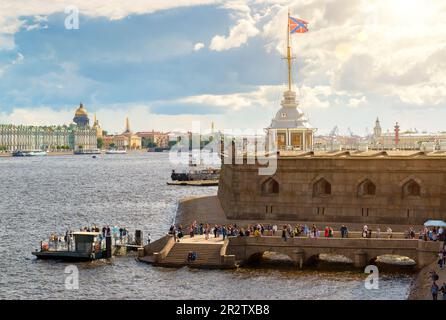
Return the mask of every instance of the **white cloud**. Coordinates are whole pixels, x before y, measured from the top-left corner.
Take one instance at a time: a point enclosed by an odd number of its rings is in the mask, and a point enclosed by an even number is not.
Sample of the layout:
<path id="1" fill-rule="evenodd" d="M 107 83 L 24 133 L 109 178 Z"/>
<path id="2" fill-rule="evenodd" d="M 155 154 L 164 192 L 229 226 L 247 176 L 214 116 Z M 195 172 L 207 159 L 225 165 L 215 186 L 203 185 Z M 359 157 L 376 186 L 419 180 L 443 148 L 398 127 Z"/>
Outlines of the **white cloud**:
<path id="1" fill-rule="evenodd" d="M 360 106 L 362 104 L 366 103 L 367 101 L 365 96 L 362 96 L 362 97 L 358 99 L 359 98 L 350 98 L 347 105 L 354 108 Z"/>
<path id="2" fill-rule="evenodd" d="M 446 102 L 446 6 L 442 0 L 423 1 L 419 0 L 366 1 L 348 0 L 327 1 L 323 0 L 306 0 L 291 3 L 292 12 L 309 21 L 309 33 L 292 36 L 293 50 L 300 65 L 299 72 L 301 104 L 304 109 L 321 108 L 332 109 L 336 106 L 367 108 L 374 96 L 382 97 L 392 102 L 396 100 L 422 107 L 441 106 Z M 2 0 L 0 4 L 0 50 L 14 48 L 14 33 L 28 25 L 21 16 L 40 16 L 45 23 L 45 16 L 57 12 L 62 12 L 67 5 L 77 5 L 81 13 L 93 17 L 106 17 L 110 19 L 120 19 L 130 14 L 142 14 L 176 7 L 206 4 L 217 4 L 229 11 L 234 22 L 226 34 L 215 35 L 210 42 L 209 49 L 217 51 L 227 50 L 245 45 L 256 36 L 266 42 L 266 47 L 284 53 L 287 9 L 290 0 L 241 0 L 237 1 L 201 0 L 170 1 L 160 0 L 136 0 L 124 2 L 117 0 L 101 1 L 65 0 Z M 264 107 L 268 112 L 277 110 L 281 97 L 281 86 L 261 86 L 248 93 L 236 93 L 225 95 L 202 95 L 177 99 L 182 103 L 209 105 L 243 113 Z M 159 120 L 164 126 L 170 126 L 170 121 L 186 121 L 190 116 L 151 115 L 149 111 L 136 108 L 128 110 L 140 110 L 144 116 Z M 54 75 L 48 81 L 52 85 L 66 83 Z M 118 123 L 108 118 L 104 111 L 104 121 L 109 122 L 111 127 L 118 127 Z M 268 121 L 271 117 L 259 116 L 252 121 Z M 194 50 L 202 50 L 204 43 L 195 43 Z M 225 115 L 218 116 L 223 123 Z M 190 43 L 186 45 L 190 52 Z M 118 118 L 124 115 L 114 114 Z M 83 94 L 81 90 L 75 94 Z"/>
<path id="3" fill-rule="evenodd" d="M 46 21 L 45 16 L 57 13 L 64 12 L 65 8 L 69 6 L 74 6 L 78 8 L 80 13 L 92 17 L 106 17 L 112 20 L 116 20 L 121 19 L 131 14 L 143 14 L 152 13 L 161 10 L 165 10 L 180 7 L 203 5 L 223 2 L 220 0 L 178 0 L 174 1 L 158 0 L 134 0 L 130 1 L 114 0 L 91 0 L 87 1 L 83 0 L 2 0 L 0 3 L 0 33 L 9 34 L 13 34 L 19 30 L 25 21 L 21 17 L 34 16 L 37 22 L 42 22 Z"/>
<path id="4" fill-rule="evenodd" d="M 194 47 L 194 51 L 198 51 L 202 49 L 202 47 L 203 49 L 205 45 L 203 43 L 199 42 L 195 44 Z"/>
<path id="5" fill-rule="evenodd" d="M 4 34 L 0 33 L 0 50 L 13 50 L 15 46 L 14 36 L 10 34 Z"/>
<path id="6" fill-rule="evenodd" d="M 131 128 L 134 132 L 141 131 L 157 130 L 164 131 L 182 129 L 187 131 L 192 129 L 192 122 L 199 121 L 203 129 L 209 129 L 213 121 L 216 125 L 216 129 L 228 129 L 240 127 L 246 127 L 247 123 L 243 119 L 247 116 L 240 113 L 242 119 L 235 119 L 232 114 L 210 115 L 205 114 L 201 115 L 174 115 L 154 114 L 150 112 L 150 106 L 142 104 L 140 105 L 127 105 L 114 109 L 110 106 L 104 107 L 100 107 L 96 109 L 97 118 L 102 128 L 112 134 L 123 133 L 125 126 L 125 118 L 129 117 Z M 8 113 L 4 112 L 0 114 L 0 123 L 4 124 L 27 125 L 57 125 L 70 124 L 74 116 L 74 111 L 78 107 L 74 106 L 60 110 L 56 110 L 47 107 L 43 107 L 30 109 L 16 108 Z M 264 124 L 265 119 L 252 117 L 252 121 L 249 125 L 256 125 L 261 128 Z M 86 106 L 91 121 L 93 117 L 93 111 L 87 104 Z"/>
<path id="7" fill-rule="evenodd" d="M 26 125 L 48 125 L 52 124 L 59 125 L 68 124 L 72 122 L 71 120 L 74 116 L 74 111 L 66 109 L 60 110 L 56 110 L 46 107 L 40 107 L 38 108 L 29 109 L 21 108 L 15 108 L 9 113 L 4 112 L 0 113 L 0 123 L 9 124 L 13 124 L 17 125 L 21 124 Z"/>
<path id="8" fill-rule="evenodd" d="M 21 63 L 24 59 L 24 55 L 23 54 L 19 52 L 20 53 L 17 53 L 16 59 L 12 61 L 12 63 L 13 65 Z"/>
<path id="9" fill-rule="evenodd" d="M 238 1 L 230 1 L 221 7 L 231 11 L 233 16 L 237 21 L 235 25 L 231 27 L 227 36 L 221 35 L 217 35 L 212 38 L 209 48 L 212 50 L 219 51 L 227 50 L 240 47 L 247 42 L 249 38 L 254 37 L 260 33 L 256 26 L 262 16 L 256 15 L 252 16 L 250 6 L 248 5 L 249 1 L 244 1 L 240 0 Z"/>
<path id="10" fill-rule="evenodd" d="M 229 35 L 227 37 L 219 35 L 214 36 L 211 41 L 209 48 L 212 50 L 219 51 L 226 50 L 239 47 L 247 42 L 248 38 L 255 36 L 260 32 L 255 26 L 253 22 L 245 19 L 243 19 L 238 21 L 236 25 L 230 29 Z"/>
<path id="11" fill-rule="evenodd" d="M 446 51 L 446 6 L 442 0 L 434 0 L 427 2 L 420 0 L 365 1 L 348 0 L 328 1 L 320 0 L 300 1 L 291 6 L 291 11 L 310 22 L 308 34 L 292 35 L 293 51 L 304 64 L 300 71 L 299 78 L 306 82 L 311 78 L 328 83 L 334 91 L 346 91 L 355 96 L 350 104 L 357 103 L 358 96 L 367 98 L 372 95 L 386 97 L 396 97 L 402 102 L 422 106 L 439 105 L 446 102 L 443 83 L 446 78 L 445 57 Z M 263 26 L 261 34 L 269 43 L 268 48 L 274 48 L 283 54 L 286 40 L 285 35 L 287 8 L 283 6 L 277 6 L 273 14 Z M 435 60 L 432 56 L 444 56 Z"/>
<path id="12" fill-rule="evenodd" d="M 260 86 L 249 92 L 225 94 L 226 95 L 214 95 L 210 94 L 191 96 L 178 99 L 171 101 L 165 101 L 160 103 L 172 103 L 198 105 L 202 105 L 206 107 L 216 107 L 221 108 L 227 112 L 236 111 L 246 108 L 255 107 L 273 109 L 279 107 L 279 98 L 283 90 L 283 86 Z"/>

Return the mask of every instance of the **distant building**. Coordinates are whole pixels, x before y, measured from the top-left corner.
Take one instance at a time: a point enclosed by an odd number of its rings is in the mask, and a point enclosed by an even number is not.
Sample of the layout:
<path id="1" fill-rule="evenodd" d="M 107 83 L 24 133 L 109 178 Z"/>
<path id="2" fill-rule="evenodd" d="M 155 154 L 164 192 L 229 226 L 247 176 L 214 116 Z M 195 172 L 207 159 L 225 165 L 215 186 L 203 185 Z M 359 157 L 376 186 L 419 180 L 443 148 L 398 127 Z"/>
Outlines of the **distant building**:
<path id="1" fill-rule="evenodd" d="M 373 136 L 376 138 L 380 137 L 382 135 L 382 131 L 380 123 L 378 117 L 375 122 L 374 132 Z"/>
<path id="2" fill-rule="evenodd" d="M 75 117 L 73 118 L 73 122 L 79 127 L 88 127 L 89 125 L 89 120 L 87 112 L 82 103 L 80 103 L 80 105 L 78 109 L 77 109 L 75 113 Z"/>
<path id="3" fill-rule="evenodd" d="M 168 133 L 158 132 L 153 130 L 150 132 L 137 132 L 136 135 L 141 138 L 141 146 L 144 148 L 153 147 L 164 148 L 168 148 L 169 146 L 169 137 Z"/>
<path id="4" fill-rule="evenodd" d="M 103 131 L 99 123 L 99 122 L 96 117 L 96 113 L 94 116 L 94 121 L 93 126 L 92 128 L 96 130 L 96 132 L 97 138 L 101 138 L 103 135 Z"/>
<path id="5" fill-rule="evenodd" d="M 103 137 L 104 146 L 105 148 L 128 149 L 132 149 L 134 150 L 141 149 L 141 137 L 138 136 L 131 131 L 129 118 L 127 116 L 126 120 L 126 124 L 125 129 L 123 133 L 118 135 L 112 135 Z"/>
<path id="6" fill-rule="evenodd" d="M 60 150 L 74 150 L 79 148 L 88 149 L 93 149 L 97 148 L 97 134 L 95 129 L 89 127 L 89 121 L 87 112 L 81 103 L 79 108 L 76 110 L 74 119 L 75 123 L 68 125 L 33 126 L 31 125 L 18 125 L 4 124 L 0 125 L 0 148 L 10 151 L 21 150 L 35 150 L 39 149 L 51 151 Z"/>
<path id="7" fill-rule="evenodd" d="M 375 124 L 375 126 L 373 135 L 370 142 L 371 147 L 377 149 L 390 150 L 394 149 L 407 150 L 419 150 L 425 148 L 427 144 L 431 150 L 440 149 L 444 149 L 444 144 L 446 141 L 446 133 L 442 132 L 438 133 L 429 133 L 425 132 L 421 133 L 415 130 L 411 130 L 401 131 L 400 126 L 397 122 L 392 130 L 385 133 L 381 133 L 381 129 L 378 118 Z"/>

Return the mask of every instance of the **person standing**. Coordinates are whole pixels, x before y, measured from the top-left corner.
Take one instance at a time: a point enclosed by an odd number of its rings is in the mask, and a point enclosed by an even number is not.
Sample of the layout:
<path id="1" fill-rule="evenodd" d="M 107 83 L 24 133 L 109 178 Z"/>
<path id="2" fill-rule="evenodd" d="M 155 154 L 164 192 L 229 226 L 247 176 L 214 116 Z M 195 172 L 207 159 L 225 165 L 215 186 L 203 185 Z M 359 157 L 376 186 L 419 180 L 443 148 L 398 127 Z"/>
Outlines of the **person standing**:
<path id="1" fill-rule="evenodd" d="M 209 224 L 206 224 L 204 234 L 205 232 L 205 240 L 209 240 L 209 236 L 210 230 Z"/>
<path id="2" fill-rule="evenodd" d="M 313 224 L 312 229 L 312 233 L 314 238 L 318 237 L 317 236 L 317 232 L 318 230 L 316 226 L 316 225 Z"/>
<path id="3" fill-rule="evenodd" d="M 285 241 L 287 241 L 287 233 L 286 226 L 284 226 L 282 230 L 282 239 Z"/>
<path id="4" fill-rule="evenodd" d="M 148 234 L 147 243 L 150 244 L 151 242 L 151 236 L 149 232 Z"/>
<path id="5" fill-rule="evenodd" d="M 219 226 L 215 225 L 213 230 L 214 236 L 214 238 L 217 238 L 218 227 Z"/>
<path id="6" fill-rule="evenodd" d="M 387 235 L 388 239 L 391 239 L 392 238 L 392 234 L 393 232 L 391 228 L 389 226 L 387 229 Z"/>
<path id="7" fill-rule="evenodd" d="M 439 252 L 438 257 L 439 258 L 437 264 L 438 262 L 438 264 L 441 270 L 442 268 L 443 270 L 444 265 L 444 261 L 443 250 Z"/>
<path id="8" fill-rule="evenodd" d="M 340 229 L 341 237 L 341 238 L 345 238 L 346 229 L 345 225 L 342 225 Z"/>
<path id="9" fill-rule="evenodd" d="M 433 300 L 437 300 L 439 288 L 437 284 L 435 283 L 437 282 L 433 282 L 431 289 L 431 293 L 432 293 Z"/>
<path id="10" fill-rule="evenodd" d="M 362 234 L 362 238 L 367 238 L 368 233 L 368 229 L 367 225 L 364 225 L 363 227 Z"/>
<path id="11" fill-rule="evenodd" d="M 443 300 L 446 300 L 446 284 L 444 281 L 443 284 L 441 288 L 438 290 L 442 292 L 442 296 Z"/>

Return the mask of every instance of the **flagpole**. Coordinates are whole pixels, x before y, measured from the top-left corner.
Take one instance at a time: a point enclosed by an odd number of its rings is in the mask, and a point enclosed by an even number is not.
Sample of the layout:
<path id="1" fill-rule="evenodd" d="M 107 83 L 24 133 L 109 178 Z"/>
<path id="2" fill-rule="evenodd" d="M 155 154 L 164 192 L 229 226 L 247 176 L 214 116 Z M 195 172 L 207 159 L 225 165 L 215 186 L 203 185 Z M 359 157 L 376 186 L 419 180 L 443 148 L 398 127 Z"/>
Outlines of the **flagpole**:
<path id="1" fill-rule="evenodd" d="M 290 10 L 288 7 L 288 19 L 287 38 L 287 52 L 288 70 L 288 88 L 290 92 L 291 90 L 291 81 L 292 83 L 291 74 L 291 56 L 290 37 Z"/>

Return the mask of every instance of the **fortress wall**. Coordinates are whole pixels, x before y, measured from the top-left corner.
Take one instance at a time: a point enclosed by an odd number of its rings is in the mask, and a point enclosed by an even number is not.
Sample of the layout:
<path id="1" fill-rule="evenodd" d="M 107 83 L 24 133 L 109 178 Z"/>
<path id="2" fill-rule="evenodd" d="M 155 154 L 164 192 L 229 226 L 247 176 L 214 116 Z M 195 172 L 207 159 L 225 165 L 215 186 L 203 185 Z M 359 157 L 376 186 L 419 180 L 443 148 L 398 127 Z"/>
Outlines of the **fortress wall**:
<path id="1" fill-rule="evenodd" d="M 243 165 L 223 164 L 218 195 L 226 216 L 230 219 L 247 220 L 247 219 L 312 221 L 364 223 L 421 224 L 428 219 L 446 219 L 445 179 L 446 175 L 446 158 L 423 157 L 419 158 L 321 158 L 312 157 L 306 158 L 300 157 L 288 158 L 280 157 L 278 161 L 277 172 L 272 176 L 279 184 L 279 192 L 275 194 L 262 194 L 262 184 L 270 177 L 258 175 L 258 165 Z M 331 184 L 331 195 L 313 196 L 313 184 L 322 177 Z M 403 184 L 413 178 L 421 187 L 420 196 L 403 196 Z M 358 185 L 366 179 L 371 180 L 376 186 L 375 196 L 359 196 Z"/>

